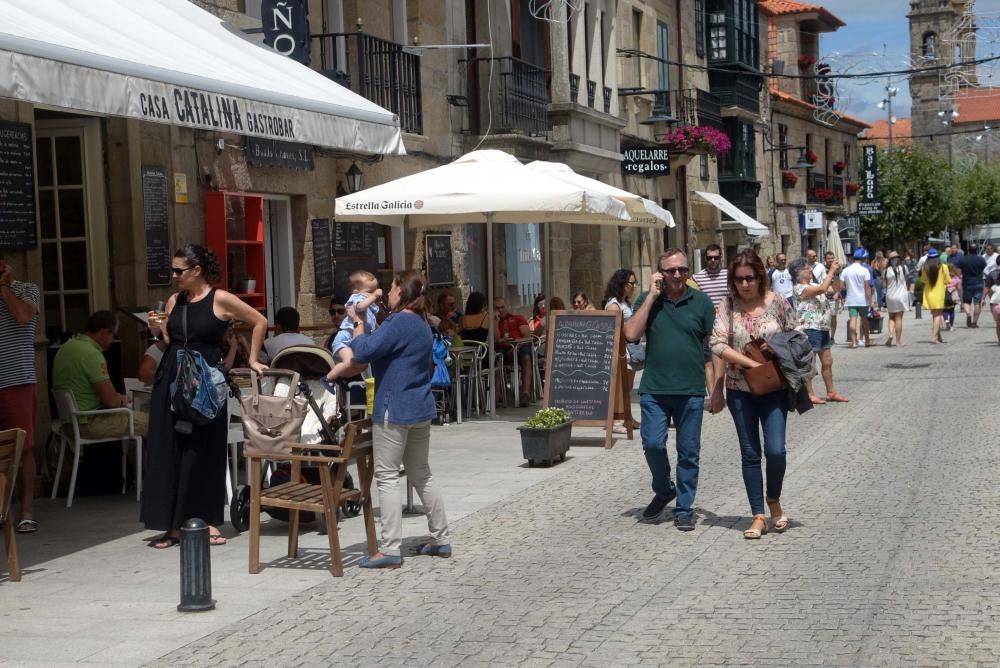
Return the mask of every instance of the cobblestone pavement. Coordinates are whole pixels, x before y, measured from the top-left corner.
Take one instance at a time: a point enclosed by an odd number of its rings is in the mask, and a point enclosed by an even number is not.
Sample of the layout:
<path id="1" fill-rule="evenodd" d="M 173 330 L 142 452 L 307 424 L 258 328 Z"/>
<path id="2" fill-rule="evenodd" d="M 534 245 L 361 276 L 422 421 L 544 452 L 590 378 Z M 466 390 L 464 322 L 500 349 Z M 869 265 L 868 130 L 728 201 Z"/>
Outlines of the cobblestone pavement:
<path id="1" fill-rule="evenodd" d="M 998 523 L 1000 444 L 995 418 L 999 350 L 991 327 L 945 333 L 946 345 L 928 345 L 929 321 L 909 318 L 906 348 L 834 349 L 838 390 L 851 396 L 850 404 L 822 406 L 789 420 L 789 463 L 783 500 L 793 523 L 787 532 L 748 542 L 741 537 L 748 515 L 734 430 L 728 412 L 705 420 L 696 531 L 681 534 L 669 523 L 639 525 L 635 519 L 650 498 L 649 477 L 638 443 L 623 443 L 565 475 L 555 476 L 454 526 L 454 559 L 409 557 L 399 571 L 367 572 L 355 569 L 160 659 L 156 665 L 603 666 L 616 665 L 995 665 L 1000 654 L 1000 599 L 995 580 L 1000 562 Z"/>

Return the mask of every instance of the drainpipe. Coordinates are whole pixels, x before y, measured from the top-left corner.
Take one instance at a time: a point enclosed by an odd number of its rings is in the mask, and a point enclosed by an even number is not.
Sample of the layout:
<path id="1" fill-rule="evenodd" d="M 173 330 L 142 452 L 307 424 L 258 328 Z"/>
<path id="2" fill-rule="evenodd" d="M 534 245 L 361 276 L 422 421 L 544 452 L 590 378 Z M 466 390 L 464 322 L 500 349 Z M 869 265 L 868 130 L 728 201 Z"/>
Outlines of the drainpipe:
<path id="1" fill-rule="evenodd" d="M 682 231 L 682 247 L 689 256 L 691 251 L 689 244 L 689 218 L 687 169 L 685 165 L 678 168 L 678 183 L 679 197 L 684 224 Z M 683 39 L 682 35 L 683 31 L 680 26 L 684 25 L 682 18 L 682 0 L 675 0 L 675 12 L 678 28 L 676 32 L 677 54 L 677 62 L 684 63 Z M 685 87 L 684 72 L 684 67 L 677 67 L 678 91 L 683 91 Z"/>

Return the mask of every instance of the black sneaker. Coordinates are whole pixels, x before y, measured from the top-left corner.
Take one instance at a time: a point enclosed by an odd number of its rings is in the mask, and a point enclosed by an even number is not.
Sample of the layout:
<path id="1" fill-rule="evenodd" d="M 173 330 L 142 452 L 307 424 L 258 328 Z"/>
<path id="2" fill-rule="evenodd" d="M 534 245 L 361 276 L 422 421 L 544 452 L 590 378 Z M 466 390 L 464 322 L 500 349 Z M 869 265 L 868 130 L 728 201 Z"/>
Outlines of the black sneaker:
<path id="1" fill-rule="evenodd" d="M 966 327 L 971 329 L 973 325 L 972 320 L 970 316 L 966 316 Z"/>
<path id="2" fill-rule="evenodd" d="M 695 528 L 695 519 L 693 513 L 675 513 L 674 518 L 674 525 L 678 530 L 685 531 L 693 531 Z"/>
<path id="3" fill-rule="evenodd" d="M 640 519 L 641 522 L 655 522 L 660 519 L 666 505 L 676 497 L 676 492 L 671 492 L 667 497 L 655 496 L 653 499 L 642 513 Z"/>

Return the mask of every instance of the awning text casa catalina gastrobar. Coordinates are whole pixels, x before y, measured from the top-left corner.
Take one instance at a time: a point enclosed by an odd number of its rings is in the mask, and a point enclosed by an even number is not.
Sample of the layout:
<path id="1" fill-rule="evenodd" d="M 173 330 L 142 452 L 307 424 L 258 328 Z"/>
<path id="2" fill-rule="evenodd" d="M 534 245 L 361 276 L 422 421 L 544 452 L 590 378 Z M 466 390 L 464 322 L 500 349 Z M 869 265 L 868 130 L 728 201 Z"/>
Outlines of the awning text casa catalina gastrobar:
<path id="1" fill-rule="evenodd" d="M 170 98 L 155 93 L 139 92 L 139 112 L 147 119 L 197 127 L 206 127 L 247 134 L 286 139 L 296 139 L 295 126 L 292 118 L 256 112 L 251 109 L 252 103 L 234 98 L 199 91 L 173 87 Z M 241 111 L 241 103 L 246 111 Z"/>

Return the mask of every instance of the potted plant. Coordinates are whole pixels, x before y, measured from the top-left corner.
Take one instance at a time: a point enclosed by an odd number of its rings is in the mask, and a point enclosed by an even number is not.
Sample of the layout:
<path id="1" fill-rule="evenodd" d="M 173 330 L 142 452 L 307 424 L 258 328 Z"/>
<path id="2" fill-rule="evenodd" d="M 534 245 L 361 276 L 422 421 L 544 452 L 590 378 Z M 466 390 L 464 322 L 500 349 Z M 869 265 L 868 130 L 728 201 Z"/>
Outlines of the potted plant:
<path id="1" fill-rule="evenodd" d="M 782 186 L 787 189 L 788 188 L 794 188 L 798 180 L 798 176 L 794 172 L 790 171 L 783 171 L 781 175 L 782 181 Z"/>
<path id="2" fill-rule="evenodd" d="M 860 185 L 858 183 L 850 182 L 846 184 L 845 189 L 848 196 L 853 196 L 857 195 L 860 189 Z"/>
<path id="3" fill-rule="evenodd" d="M 549 465 L 558 458 L 561 462 L 565 460 L 565 455 L 570 446 L 571 431 L 573 422 L 568 412 L 559 408 L 545 408 L 540 410 L 523 425 L 517 428 L 521 434 L 522 450 L 523 456 L 528 462 L 529 468 L 537 462 L 545 462 Z"/>
<path id="4" fill-rule="evenodd" d="M 836 174 L 840 174 L 844 172 L 847 166 L 845 160 L 838 160 L 833 163 L 832 168 Z"/>
<path id="5" fill-rule="evenodd" d="M 658 139 L 672 151 L 678 153 L 717 155 L 731 151 L 731 141 L 727 134 L 711 126 L 684 126 L 664 133 Z"/>
<path id="6" fill-rule="evenodd" d="M 818 155 L 814 151 L 810 149 L 805 152 L 805 156 L 807 161 L 814 164 L 818 162 Z"/>

